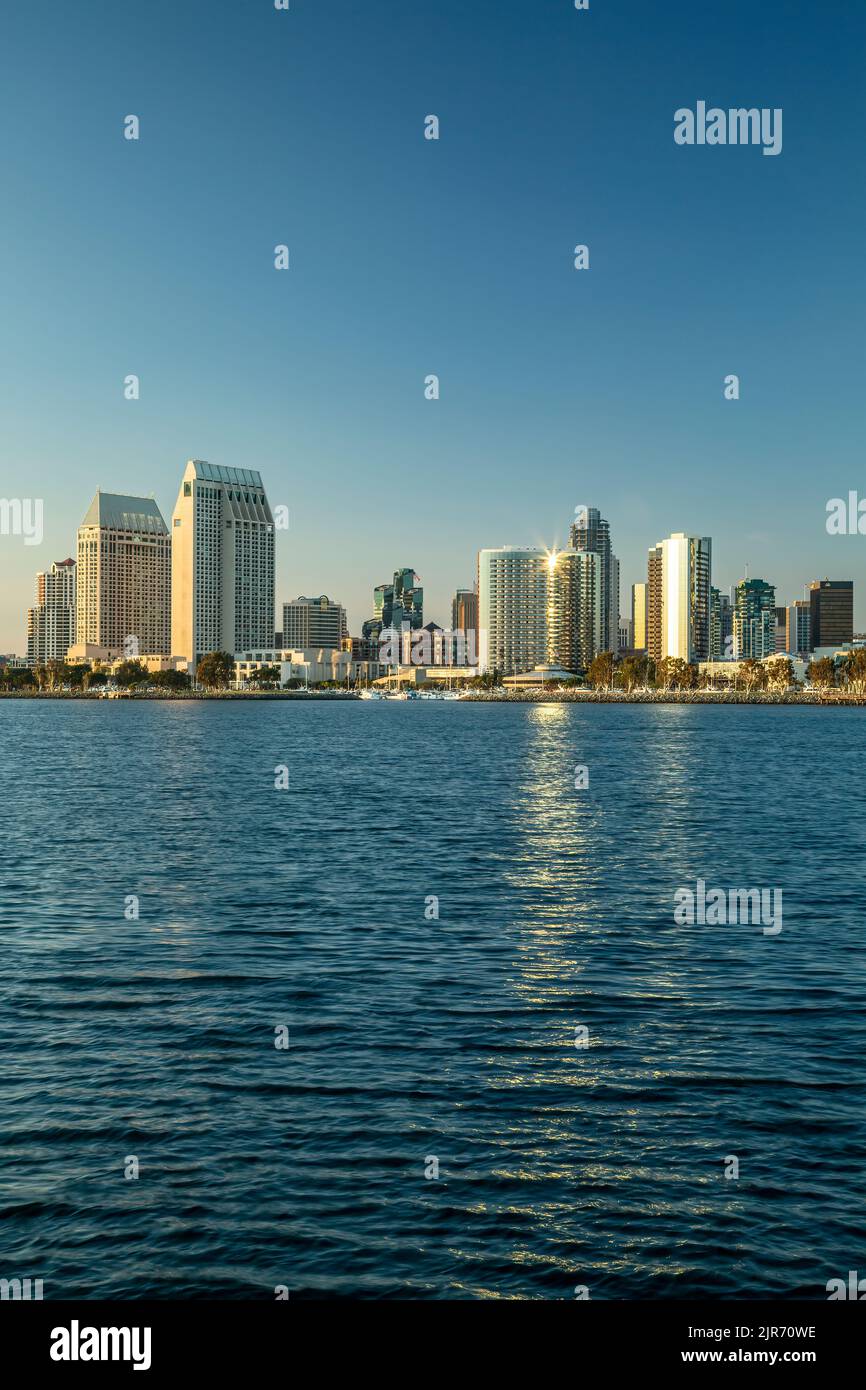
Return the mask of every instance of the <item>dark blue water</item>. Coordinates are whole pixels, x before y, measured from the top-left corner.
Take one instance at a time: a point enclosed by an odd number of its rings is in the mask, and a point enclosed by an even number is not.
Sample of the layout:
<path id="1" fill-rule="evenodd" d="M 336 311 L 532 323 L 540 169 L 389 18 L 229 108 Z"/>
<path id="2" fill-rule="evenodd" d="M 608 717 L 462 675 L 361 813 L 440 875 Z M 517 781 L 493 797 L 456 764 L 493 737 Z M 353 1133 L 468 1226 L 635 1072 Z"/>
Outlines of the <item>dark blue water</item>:
<path id="1" fill-rule="evenodd" d="M 281 1284 L 295 1297 L 570 1298 L 584 1284 L 593 1298 L 826 1297 L 826 1280 L 866 1268 L 866 1062 L 864 724 L 861 710 L 474 704 L 1 703 L 4 820 L 0 863 L 2 1110 L 0 1277 L 43 1277 L 46 1297 L 271 1297 Z M 711 885 L 781 887 L 785 926 L 775 938 L 752 926 L 676 926 L 673 893 L 701 876 Z M 589 765 L 590 790 L 574 790 L 574 764 Z M 273 788 L 279 764 L 289 767 L 289 791 Z M 127 896 L 140 898 L 139 920 L 124 919 Z M 739 1180 L 725 1179 L 725 1156 L 739 1158 Z M 291 1032 L 288 1051 L 273 1046 L 281 1024 Z M 425 920 L 425 900 L 436 895 L 440 918 Z M 589 1028 L 589 1048 L 574 1047 L 578 1026 Z M 132 1155 L 140 1177 L 123 1176 Z"/>

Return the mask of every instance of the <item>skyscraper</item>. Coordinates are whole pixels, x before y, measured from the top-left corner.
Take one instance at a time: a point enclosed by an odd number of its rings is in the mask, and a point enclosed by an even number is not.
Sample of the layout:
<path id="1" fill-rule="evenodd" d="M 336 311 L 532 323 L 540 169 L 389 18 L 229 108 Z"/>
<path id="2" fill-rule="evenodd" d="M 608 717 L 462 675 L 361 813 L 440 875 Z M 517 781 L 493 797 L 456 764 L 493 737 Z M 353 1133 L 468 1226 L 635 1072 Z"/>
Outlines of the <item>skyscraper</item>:
<path id="1" fill-rule="evenodd" d="M 639 653 L 647 650 L 647 582 L 640 582 L 632 585 L 632 637 L 634 650 Z"/>
<path id="2" fill-rule="evenodd" d="M 373 590 L 374 610 L 372 618 L 365 621 L 362 628 L 364 641 L 378 642 L 383 631 L 393 629 L 401 633 L 405 624 L 410 631 L 420 629 L 423 625 L 423 592 L 418 575 L 410 567 L 396 571 L 391 582 L 378 585 Z"/>
<path id="3" fill-rule="evenodd" d="M 323 595 L 316 598 L 300 597 L 283 605 L 281 645 L 288 649 L 301 649 L 318 648 L 341 649 L 344 640 L 348 635 L 346 609 Z"/>
<path id="4" fill-rule="evenodd" d="M 451 625 L 453 631 L 467 632 L 473 632 L 477 629 L 478 617 L 478 600 L 476 591 L 472 589 L 457 589 L 452 602 L 452 614 Z"/>
<path id="5" fill-rule="evenodd" d="M 792 655 L 808 653 L 812 647 L 810 631 L 811 623 L 811 603 L 807 600 L 798 600 L 786 609 L 785 640 L 785 650 Z"/>
<path id="6" fill-rule="evenodd" d="M 65 660 L 68 648 L 76 641 L 76 562 L 70 558 L 53 564 L 49 570 L 38 573 L 36 577 L 36 606 L 27 611 L 27 660 L 33 665 Z"/>
<path id="7" fill-rule="evenodd" d="M 682 533 L 675 533 L 661 542 L 662 558 L 662 656 L 692 662 L 709 659 L 710 623 L 711 544 L 710 537 L 690 537 Z"/>
<path id="8" fill-rule="evenodd" d="M 600 557 L 602 621 L 599 650 L 616 652 L 618 644 L 619 604 L 619 562 L 612 553 L 609 522 L 603 518 L 597 508 L 583 507 L 576 510 L 576 518 L 570 529 L 570 547 L 580 552 L 597 553 Z"/>
<path id="9" fill-rule="evenodd" d="M 171 655 L 170 632 L 171 596 L 171 538 L 154 499 L 112 494 L 98 490 L 78 531 L 76 586 L 76 642 L 116 650 L 158 655 Z"/>
<path id="10" fill-rule="evenodd" d="M 663 556 L 662 547 L 660 543 L 648 551 L 646 598 L 646 648 L 648 657 L 657 662 L 661 660 L 663 655 L 663 632 L 662 628 Z"/>
<path id="11" fill-rule="evenodd" d="M 553 554 L 539 548 L 510 546 L 481 550 L 478 559 L 478 620 L 480 639 L 480 666 L 509 675 L 533 670 L 537 665 L 557 665 L 574 672 L 584 670 L 601 648 L 600 637 L 604 617 L 601 602 L 601 557 L 597 552 L 568 549 Z"/>
<path id="12" fill-rule="evenodd" d="M 760 578 L 744 579 L 737 585 L 733 619 L 734 655 L 736 659 L 752 658 L 760 660 L 774 654 L 776 649 L 775 637 L 776 621 L 775 587 Z"/>
<path id="13" fill-rule="evenodd" d="M 810 616 L 812 649 L 837 646 L 853 641 L 853 581 L 831 581 L 826 578 L 822 581 L 814 581 L 810 587 Z"/>
<path id="14" fill-rule="evenodd" d="M 269 650 L 274 639 L 274 523 L 260 474 L 253 470 L 215 466 L 199 459 L 186 464 L 172 520 L 172 594 L 171 627 L 173 653 L 195 663 L 201 656 L 214 651 L 238 652 L 258 647 Z"/>
<path id="15" fill-rule="evenodd" d="M 616 656 L 620 645 L 620 564 L 618 558 L 611 553 L 610 560 L 610 574 L 608 596 L 608 633 L 611 645 L 608 649 Z"/>
<path id="16" fill-rule="evenodd" d="M 691 663 L 709 659 L 710 637 L 711 541 L 709 537 L 690 537 L 682 533 L 675 533 L 649 550 L 647 592 L 647 652 L 652 659 L 677 658 Z"/>
<path id="17" fill-rule="evenodd" d="M 710 660 L 718 660 L 730 658 L 732 654 L 733 609 L 729 596 L 721 593 L 718 589 L 711 587 L 710 594 Z"/>
<path id="18" fill-rule="evenodd" d="M 384 625 L 399 630 L 406 624 L 412 630 L 420 629 L 423 625 L 423 589 L 420 584 L 419 576 L 409 567 L 394 572 L 390 612 L 384 613 Z"/>

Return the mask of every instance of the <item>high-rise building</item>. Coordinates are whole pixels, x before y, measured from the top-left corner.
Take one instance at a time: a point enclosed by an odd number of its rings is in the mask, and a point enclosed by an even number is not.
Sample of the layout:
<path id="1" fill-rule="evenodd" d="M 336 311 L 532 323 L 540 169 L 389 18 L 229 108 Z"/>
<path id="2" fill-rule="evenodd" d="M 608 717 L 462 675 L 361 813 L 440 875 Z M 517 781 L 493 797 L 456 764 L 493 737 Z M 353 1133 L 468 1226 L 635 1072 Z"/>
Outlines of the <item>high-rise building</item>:
<path id="1" fill-rule="evenodd" d="M 647 602 L 647 652 L 652 659 L 677 658 L 691 663 L 709 659 L 710 638 L 711 540 L 707 537 L 690 537 L 682 533 L 674 533 L 650 550 L 648 561 Z"/>
<path id="2" fill-rule="evenodd" d="M 618 643 L 619 607 L 619 564 L 612 552 L 609 522 L 601 516 L 600 511 L 593 507 L 580 507 L 576 512 L 576 518 L 570 529 L 570 545 L 576 551 L 597 553 L 600 557 L 602 620 L 599 650 L 616 652 Z"/>
<path id="3" fill-rule="evenodd" d="M 718 589 L 711 587 L 710 594 L 710 660 L 718 661 L 732 656 L 733 640 L 733 608 L 729 595 L 721 593 Z"/>
<path id="4" fill-rule="evenodd" d="M 42 665 L 52 661 L 64 661 L 69 647 L 76 642 L 76 562 L 71 558 L 53 563 L 50 569 L 36 575 L 36 606 L 27 611 L 27 660 L 34 665 Z"/>
<path id="5" fill-rule="evenodd" d="M 774 654 L 776 650 L 775 634 L 776 622 L 775 587 L 759 578 L 741 580 L 737 587 L 733 618 L 734 657 L 739 660 L 750 658 L 761 660 Z"/>
<path id="6" fill-rule="evenodd" d="M 805 654 L 812 650 L 810 631 L 811 623 L 811 603 L 807 600 L 799 600 L 786 608 L 785 635 L 785 651 L 792 655 Z"/>
<path id="7" fill-rule="evenodd" d="M 456 632 L 473 632 L 477 629 L 478 617 L 478 600 L 476 591 L 472 589 L 457 589 L 452 602 L 452 630 Z"/>
<path id="8" fill-rule="evenodd" d="M 646 582 L 632 584 L 632 621 L 633 647 L 636 652 L 645 652 L 647 647 L 647 590 L 648 586 Z"/>
<path id="9" fill-rule="evenodd" d="M 346 609 L 323 595 L 316 598 L 301 597 L 282 605 L 282 645 L 289 649 L 324 648 L 341 649 L 348 632 Z"/>
<path id="10" fill-rule="evenodd" d="M 458 589 L 455 594 L 452 603 L 451 641 L 456 665 L 477 664 L 479 647 L 478 628 L 478 598 L 476 589 Z"/>
<path id="11" fill-rule="evenodd" d="M 480 667 L 510 675 L 529 671 L 540 665 L 554 665 L 575 673 L 585 669 L 601 648 L 600 635 L 603 629 L 604 615 L 601 602 L 601 557 L 598 552 L 569 549 L 552 553 L 539 548 L 507 546 L 482 550 L 478 558 L 478 628 L 480 636 Z"/>
<path id="12" fill-rule="evenodd" d="M 385 626 L 400 630 L 406 624 L 412 631 L 423 627 L 423 589 L 420 584 L 419 576 L 409 567 L 395 572 L 392 587 L 393 591 L 390 611 L 383 614 Z"/>
<path id="13" fill-rule="evenodd" d="M 648 554 L 646 596 L 646 649 L 648 657 L 657 662 L 661 660 L 663 655 L 662 603 L 663 583 L 663 547 L 659 544 L 650 548 Z"/>
<path id="14" fill-rule="evenodd" d="M 195 664 L 201 656 L 218 650 L 233 653 L 256 647 L 270 648 L 274 637 L 274 518 L 258 471 L 218 466 L 199 460 L 191 460 L 186 465 L 172 519 L 172 593 L 171 626 L 173 653 Z"/>
<path id="15" fill-rule="evenodd" d="M 423 625 L 423 592 L 418 575 L 410 567 L 396 571 L 391 582 L 378 585 L 373 589 L 374 609 L 372 618 L 365 621 L 362 630 L 364 641 L 378 642 L 383 631 L 393 629 L 401 633 L 405 625 L 410 631 L 420 629 Z"/>
<path id="16" fill-rule="evenodd" d="M 612 644 L 610 649 L 616 657 L 620 644 L 620 564 L 618 558 L 611 553 L 610 560 L 610 579 L 608 597 L 608 633 Z"/>
<path id="17" fill-rule="evenodd" d="M 853 581 L 832 581 L 826 579 L 813 582 L 810 587 L 810 617 L 812 649 L 844 645 L 853 641 Z"/>
<path id="18" fill-rule="evenodd" d="M 775 635 L 775 649 L 776 653 L 784 653 L 788 650 L 786 644 L 787 611 L 786 607 L 777 605 L 775 611 L 776 618 Z"/>
<path id="19" fill-rule="evenodd" d="M 155 499 L 105 493 L 98 490 L 78 531 L 76 579 L 76 643 L 118 651 L 156 655 L 171 655 L 171 538 Z"/>

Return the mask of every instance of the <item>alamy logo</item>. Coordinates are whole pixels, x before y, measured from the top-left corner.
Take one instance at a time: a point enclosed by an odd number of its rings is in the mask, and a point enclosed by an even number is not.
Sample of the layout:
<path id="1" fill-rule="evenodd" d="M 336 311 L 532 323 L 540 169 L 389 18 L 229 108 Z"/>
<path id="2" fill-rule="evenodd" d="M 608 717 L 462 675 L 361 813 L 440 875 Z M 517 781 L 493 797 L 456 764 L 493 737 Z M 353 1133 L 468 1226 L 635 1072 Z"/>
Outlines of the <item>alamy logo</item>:
<path id="1" fill-rule="evenodd" d="M 706 888 L 705 880 L 697 879 L 695 892 L 689 888 L 679 888 L 675 894 L 674 920 L 679 925 L 740 925 L 757 924 L 762 926 L 764 935 L 776 935 L 782 931 L 782 889 L 738 889 Z"/>
<path id="2" fill-rule="evenodd" d="M 842 498 L 834 498 L 829 500 L 826 505 L 827 514 L 826 529 L 829 535 L 866 535 L 866 497 L 859 499 L 857 491 L 849 490 L 847 502 Z"/>
<path id="3" fill-rule="evenodd" d="M 43 499 L 0 498 L 0 534 L 23 536 L 25 545 L 38 545 L 42 543 L 43 535 Z"/>
<path id="4" fill-rule="evenodd" d="M 149 1369 L 151 1364 L 151 1329 L 147 1327 L 80 1327 L 78 1319 L 73 1319 L 69 1327 L 56 1326 L 51 1333 L 50 1358 L 56 1361 L 132 1361 L 134 1371 Z"/>
<path id="5" fill-rule="evenodd" d="M 688 108 L 679 108 L 674 115 L 674 141 L 680 145 L 763 145 L 763 155 L 777 155 L 782 152 L 783 135 L 783 108 L 732 108 L 728 110 L 712 107 L 708 109 L 705 101 L 698 100 L 695 112 Z"/>
<path id="6" fill-rule="evenodd" d="M 26 1278 L 22 1279 L 15 1278 L 11 1279 L 1 1278 L 0 1283 L 0 1300 L 43 1300 L 43 1280 Z"/>
<path id="7" fill-rule="evenodd" d="M 861 1301 L 866 1300 L 866 1278 L 859 1278 L 857 1271 L 851 1270 L 848 1274 L 847 1288 L 845 1281 L 841 1278 L 835 1278 L 828 1281 L 826 1287 L 829 1297 L 828 1301 L 846 1300 Z"/>

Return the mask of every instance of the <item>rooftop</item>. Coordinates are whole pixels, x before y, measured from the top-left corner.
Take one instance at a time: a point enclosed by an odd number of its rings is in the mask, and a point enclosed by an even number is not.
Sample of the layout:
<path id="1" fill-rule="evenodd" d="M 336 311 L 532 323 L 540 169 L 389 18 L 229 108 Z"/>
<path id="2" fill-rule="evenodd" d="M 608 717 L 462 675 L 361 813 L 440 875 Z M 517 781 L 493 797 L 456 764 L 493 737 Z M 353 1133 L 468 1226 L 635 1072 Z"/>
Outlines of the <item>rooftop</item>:
<path id="1" fill-rule="evenodd" d="M 157 504 L 153 498 L 149 498 L 107 493 L 98 489 L 83 521 L 83 525 L 130 531 L 143 531 L 155 534 L 167 534 L 167 527 Z"/>
<path id="2" fill-rule="evenodd" d="M 207 481 L 242 486 L 262 488 L 262 478 L 258 471 L 245 469 L 231 468 L 214 465 L 202 460 L 190 460 L 188 466 L 192 465 L 194 469 L 194 477 Z"/>

